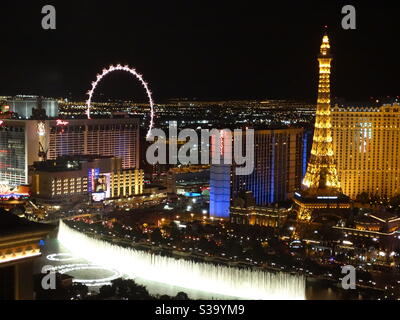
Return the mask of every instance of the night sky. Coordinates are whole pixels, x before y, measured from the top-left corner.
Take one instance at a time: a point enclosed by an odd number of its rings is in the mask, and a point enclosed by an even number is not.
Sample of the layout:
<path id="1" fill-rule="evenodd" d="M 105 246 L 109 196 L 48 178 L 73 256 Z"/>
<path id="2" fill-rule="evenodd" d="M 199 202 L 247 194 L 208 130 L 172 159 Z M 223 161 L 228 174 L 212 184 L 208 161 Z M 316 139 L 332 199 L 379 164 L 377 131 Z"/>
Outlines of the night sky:
<path id="1" fill-rule="evenodd" d="M 399 10 L 389 2 L 322 1 L 278 1 L 279 5 L 272 5 L 275 1 L 164 1 L 117 1 L 46 1 L 15 1 L 0 1 L 1 23 L 0 95 L 31 94 L 59 97 L 83 98 L 96 74 L 111 63 L 128 64 L 135 67 L 149 83 L 156 100 L 160 102 L 168 98 L 185 97 L 203 99 L 237 99 L 292 98 L 312 101 L 316 97 L 317 77 L 317 56 L 324 25 L 329 25 L 333 56 L 332 94 L 351 101 L 366 100 L 370 97 L 400 95 L 400 55 L 399 46 L 400 36 Z M 139 85 L 127 74 L 113 74 L 103 81 L 94 100 L 101 100 L 100 92 L 110 98 L 131 98 L 141 101 L 145 96 Z M 342 30 L 341 25 L 341 7 L 346 4 L 354 4 L 357 10 L 357 30 Z M 43 30 L 41 26 L 41 7 L 46 4 L 55 5 L 57 12 L 57 30 Z"/>

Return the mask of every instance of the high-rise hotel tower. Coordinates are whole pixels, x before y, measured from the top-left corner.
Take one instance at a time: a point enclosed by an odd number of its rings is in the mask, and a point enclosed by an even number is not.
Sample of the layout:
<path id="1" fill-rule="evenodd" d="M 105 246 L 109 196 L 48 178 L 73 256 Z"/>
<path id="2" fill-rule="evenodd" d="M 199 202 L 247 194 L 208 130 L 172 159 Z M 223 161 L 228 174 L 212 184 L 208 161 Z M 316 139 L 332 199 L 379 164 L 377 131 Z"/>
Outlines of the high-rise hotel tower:
<path id="1" fill-rule="evenodd" d="M 282 128 L 280 129 L 272 129 L 256 130 L 254 134 L 254 171 L 248 175 L 238 175 L 232 174 L 231 178 L 232 182 L 232 198 L 239 197 L 241 192 L 246 191 L 251 191 L 257 206 L 268 206 L 278 202 L 282 202 L 292 198 L 294 191 L 300 187 L 302 175 L 304 151 L 305 145 L 303 141 L 304 137 L 304 130 L 301 128 Z"/>
<path id="2" fill-rule="evenodd" d="M 325 33 L 323 37 L 318 58 L 319 64 L 319 80 L 317 105 L 315 125 L 312 148 L 310 158 L 308 162 L 306 174 L 303 180 L 301 190 L 295 193 L 294 200 L 298 218 L 301 221 L 312 221 L 316 215 L 323 214 L 330 214 L 337 215 L 341 209 L 349 208 L 349 199 L 342 194 L 335 161 L 333 148 L 331 127 L 330 92 L 330 77 L 332 57 L 330 53 L 330 45 L 328 35 Z"/>
<path id="3" fill-rule="evenodd" d="M 236 168 L 237 164 L 225 164 L 211 165 L 210 174 L 210 215 L 214 217 L 225 218 L 229 216 L 230 210 L 231 200 L 235 201 L 245 193 L 250 194 L 250 192 L 256 206 L 269 206 L 276 203 L 286 201 L 293 197 L 293 192 L 300 187 L 303 169 L 305 166 L 305 161 L 307 146 L 304 142 L 304 138 L 305 134 L 303 128 L 267 128 L 254 131 L 254 169 L 252 173 L 248 175 L 236 175 Z M 243 150 L 249 147 L 244 144 L 245 137 L 243 140 Z"/>
<path id="4" fill-rule="evenodd" d="M 15 186 L 28 183 L 28 166 L 45 158 L 53 160 L 60 156 L 87 155 L 114 156 L 122 159 L 122 169 L 139 168 L 139 120 L 135 118 L 119 118 L 117 119 L 80 119 L 58 120 L 54 119 L 42 120 L 21 120 L 5 119 L 0 122 L 0 184 Z"/>
<path id="5" fill-rule="evenodd" d="M 343 192 L 351 198 L 356 199 L 360 194 L 365 193 L 372 197 L 388 199 L 400 193 L 400 105 L 397 103 L 393 105 L 385 105 L 378 107 L 342 107 L 336 106 L 332 108 L 332 124 L 333 146 L 340 180 Z"/>

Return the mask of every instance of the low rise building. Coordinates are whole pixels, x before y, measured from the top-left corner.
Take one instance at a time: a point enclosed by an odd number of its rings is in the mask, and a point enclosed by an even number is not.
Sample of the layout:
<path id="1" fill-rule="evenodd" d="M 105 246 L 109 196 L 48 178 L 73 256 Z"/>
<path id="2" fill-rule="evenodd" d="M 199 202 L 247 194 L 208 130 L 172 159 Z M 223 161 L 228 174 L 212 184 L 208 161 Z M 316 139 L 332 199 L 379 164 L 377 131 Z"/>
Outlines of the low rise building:
<path id="1" fill-rule="evenodd" d="M 31 300 L 34 298 L 33 273 L 33 261 L 42 255 L 39 244 L 40 240 L 46 238 L 49 233 L 53 231 L 54 226 L 47 224 L 43 224 L 32 222 L 9 213 L 0 212 L 0 300 Z"/>
<path id="2" fill-rule="evenodd" d="M 231 223 L 250 225 L 268 226 L 269 227 L 278 228 L 282 226 L 286 221 L 288 216 L 292 212 L 290 208 L 281 207 L 265 206 L 264 207 L 256 205 L 256 201 L 251 191 L 241 191 L 237 197 L 233 199 L 232 204 L 230 208 L 230 219 Z"/>
<path id="3" fill-rule="evenodd" d="M 90 196 L 93 201 L 101 201 L 105 199 L 127 197 L 142 194 L 143 192 L 144 175 L 142 170 L 138 169 L 126 169 L 122 168 L 122 162 L 121 158 L 109 156 L 83 155 L 65 156 L 52 160 L 36 162 L 30 168 L 30 180 L 32 191 L 32 196 L 38 199 L 52 201 L 71 201 Z"/>
<path id="4" fill-rule="evenodd" d="M 232 223 L 252 225 L 269 226 L 269 227 L 278 228 L 282 226 L 285 222 L 289 213 L 290 213 L 290 209 L 285 208 L 265 207 L 251 206 L 253 207 L 238 207 L 232 206 L 230 209 L 230 219 Z"/>
<path id="5" fill-rule="evenodd" d="M 376 212 L 367 212 L 360 214 L 353 219 L 353 221 L 348 221 L 348 223 L 340 223 L 332 228 L 342 232 L 348 240 L 364 243 L 372 240 L 379 248 L 386 251 L 385 255 L 394 250 L 398 250 L 400 247 L 400 217 L 392 213 L 380 211 Z M 350 246 L 353 246 L 352 242 Z"/>

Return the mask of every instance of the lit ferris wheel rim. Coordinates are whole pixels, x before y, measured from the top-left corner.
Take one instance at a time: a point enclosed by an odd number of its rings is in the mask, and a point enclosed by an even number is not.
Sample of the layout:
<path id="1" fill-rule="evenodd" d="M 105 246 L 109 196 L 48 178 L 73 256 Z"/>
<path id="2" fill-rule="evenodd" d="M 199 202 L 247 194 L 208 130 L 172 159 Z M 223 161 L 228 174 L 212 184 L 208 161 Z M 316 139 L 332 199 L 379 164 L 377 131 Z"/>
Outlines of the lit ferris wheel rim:
<path id="1" fill-rule="evenodd" d="M 146 92 L 149 101 L 150 109 L 150 123 L 148 132 L 146 136 L 149 136 L 153 127 L 154 108 L 154 104 L 151 92 L 147 84 L 144 80 L 141 74 L 138 73 L 135 69 L 130 67 L 127 65 L 123 66 L 119 64 L 115 66 L 111 65 L 107 68 L 103 69 L 101 74 L 97 74 L 96 80 L 91 83 L 92 87 L 87 93 L 89 97 L 86 102 L 87 108 L 86 112 L 88 119 L 91 119 L 90 115 L 90 111 L 92 99 L 92 97 L 97 86 L 102 79 L 104 77 L 108 74 L 115 71 L 123 71 L 128 72 L 137 78 L 144 88 Z"/>

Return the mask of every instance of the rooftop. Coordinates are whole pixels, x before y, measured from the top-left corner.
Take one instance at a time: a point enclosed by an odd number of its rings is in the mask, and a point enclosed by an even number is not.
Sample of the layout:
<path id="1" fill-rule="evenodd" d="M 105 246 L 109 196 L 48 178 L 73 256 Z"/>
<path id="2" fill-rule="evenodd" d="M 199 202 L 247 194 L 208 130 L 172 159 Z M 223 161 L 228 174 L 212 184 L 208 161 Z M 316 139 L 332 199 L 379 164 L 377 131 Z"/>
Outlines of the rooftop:
<path id="1" fill-rule="evenodd" d="M 111 159 L 115 157 L 111 156 L 89 155 L 74 155 L 72 156 L 63 156 L 56 159 L 51 160 L 41 161 L 34 162 L 33 166 L 32 166 L 35 170 L 40 171 L 52 172 L 63 171 L 68 171 L 81 170 L 81 162 L 92 162 L 98 160 Z"/>

